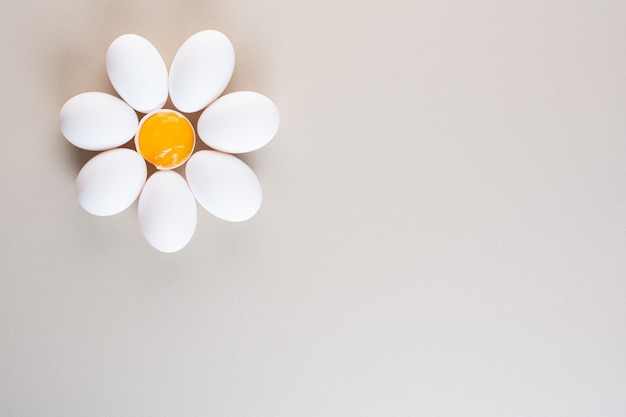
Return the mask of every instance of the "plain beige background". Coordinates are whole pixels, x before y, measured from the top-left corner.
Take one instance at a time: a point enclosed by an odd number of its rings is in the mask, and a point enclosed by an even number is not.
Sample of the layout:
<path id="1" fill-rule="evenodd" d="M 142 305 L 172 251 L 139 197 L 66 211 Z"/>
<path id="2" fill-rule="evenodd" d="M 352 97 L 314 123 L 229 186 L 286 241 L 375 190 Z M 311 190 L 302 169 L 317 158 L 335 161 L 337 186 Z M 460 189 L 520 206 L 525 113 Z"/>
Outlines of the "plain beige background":
<path id="1" fill-rule="evenodd" d="M 626 2 L 619 0 L 269 1 L 0 1 L 0 110 L 2 153 L 0 168 L 0 417 L 227 416 L 322 417 L 469 416 L 625 416 L 626 405 Z M 282 129 L 269 146 L 243 157 L 261 178 L 265 201 L 256 218 L 241 224 L 223 223 L 200 209 L 197 233 L 186 249 L 174 255 L 159 254 L 142 239 L 136 217 L 136 205 L 114 218 L 98 218 L 85 213 L 76 202 L 73 179 L 93 153 L 75 150 L 58 132 L 58 110 L 68 98 L 85 91 L 113 92 L 104 68 L 105 49 L 120 33 L 138 33 L 153 42 L 169 65 L 180 43 L 200 29 L 221 29 L 234 43 L 237 61 L 229 91 L 254 90 L 270 96 L 281 110 Z"/>

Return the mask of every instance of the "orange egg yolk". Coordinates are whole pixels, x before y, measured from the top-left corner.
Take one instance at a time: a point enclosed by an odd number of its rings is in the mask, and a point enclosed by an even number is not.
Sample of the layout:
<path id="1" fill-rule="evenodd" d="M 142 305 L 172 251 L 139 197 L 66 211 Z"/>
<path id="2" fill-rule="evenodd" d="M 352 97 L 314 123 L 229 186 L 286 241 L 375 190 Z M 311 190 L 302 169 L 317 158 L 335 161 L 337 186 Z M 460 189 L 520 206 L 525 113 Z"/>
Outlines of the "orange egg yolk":
<path id="1" fill-rule="evenodd" d="M 193 151 L 195 143 L 195 136 L 193 128 L 188 119 L 178 112 L 171 110 L 158 110 L 145 116 L 141 122 L 135 139 L 135 143 L 138 153 L 147 161 L 153 164 L 159 169 L 171 169 L 182 165 L 189 157 Z"/>

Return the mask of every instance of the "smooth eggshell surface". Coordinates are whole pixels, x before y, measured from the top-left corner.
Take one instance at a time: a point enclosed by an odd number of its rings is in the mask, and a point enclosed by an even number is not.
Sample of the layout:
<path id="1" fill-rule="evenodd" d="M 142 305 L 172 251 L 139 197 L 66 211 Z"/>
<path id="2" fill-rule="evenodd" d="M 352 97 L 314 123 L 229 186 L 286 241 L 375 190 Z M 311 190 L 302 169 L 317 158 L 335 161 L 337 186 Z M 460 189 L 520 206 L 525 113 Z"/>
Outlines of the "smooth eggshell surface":
<path id="1" fill-rule="evenodd" d="M 190 113 L 198 111 L 205 107 L 219 96 L 227 86 L 233 73 L 235 60 L 233 46 L 227 37 L 219 31 L 207 30 L 195 34 L 185 41 L 176 53 L 170 69 L 169 82 L 170 97 L 175 107 L 182 112 Z"/>
<path id="2" fill-rule="evenodd" d="M 156 48 L 147 40 L 137 35 L 127 34 L 119 37 L 112 42 L 106 54 L 106 66 L 108 75 L 113 86 L 122 98 L 132 107 L 141 113 L 147 113 L 160 108 L 165 104 L 168 94 L 168 77 L 166 65 Z"/>
<path id="3" fill-rule="evenodd" d="M 138 206 L 138 218 L 143 235 L 150 245 L 160 251 L 169 253 L 178 251 L 188 244 L 194 233 L 197 221 L 197 207 L 193 196 L 186 182 L 181 175 L 173 171 L 159 171 L 152 175 L 146 183 L 140 196 Z"/>
<path id="4" fill-rule="evenodd" d="M 280 119 L 277 107 L 270 99 L 259 93 L 247 91 L 241 91 L 222 96 L 209 106 L 202 114 L 198 121 L 198 136 L 209 146 L 218 150 L 230 153 L 242 153 L 256 150 L 264 146 L 274 137 L 278 130 Z"/>
<path id="5" fill-rule="evenodd" d="M 228 221 L 237 222 L 246 220 L 254 216 L 261 206 L 262 198 L 262 191 L 260 183 L 253 171 L 242 161 L 234 156 L 216 151 L 204 150 L 195 153 L 188 161 L 186 167 L 186 176 L 191 190 L 202 207 L 217 217 Z"/>
<path id="6" fill-rule="evenodd" d="M 78 174 L 76 182 L 76 190 L 79 203 L 89 213 L 100 216 L 107 216 L 116 214 L 121 212 L 130 206 L 138 196 L 145 182 L 147 174 L 146 164 L 142 157 L 131 149 L 119 148 L 100 153 L 87 162 Z"/>
<path id="7" fill-rule="evenodd" d="M 99 92 L 86 92 L 73 97 L 64 104 L 60 112 L 60 128 L 62 133 L 69 142 L 78 147 L 86 150 L 97 151 L 118 147 L 129 141 L 135 135 L 138 125 L 138 117 L 134 110 L 123 101 L 118 98 L 108 94 Z"/>

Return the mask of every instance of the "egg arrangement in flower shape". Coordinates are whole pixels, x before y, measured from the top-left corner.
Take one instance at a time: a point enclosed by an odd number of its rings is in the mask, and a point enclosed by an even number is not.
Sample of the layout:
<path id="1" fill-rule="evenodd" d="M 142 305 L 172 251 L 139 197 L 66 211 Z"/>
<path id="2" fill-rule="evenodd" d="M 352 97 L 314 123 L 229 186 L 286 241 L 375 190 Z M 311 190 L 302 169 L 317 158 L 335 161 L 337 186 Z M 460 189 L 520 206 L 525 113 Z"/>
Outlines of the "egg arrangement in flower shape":
<path id="1" fill-rule="evenodd" d="M 235 222 L 247 220 L 256 214 L 262 202 L 262 191 L 258 178 L 244 162 L 230 154 L 250 152 L 267 144 L 276 134 L 279 124 L 279 112 L 272 101 L 259 93 L 247 91 L 234 92 L 218 98 L 229 83 L 234 67 L 234 50 L 228 38 L 220 32 L 209 30 L 197 33 L 184 42 L 174 57 L 169 74 L 162 58 L 154 46 L 144 38 L 131 34 L 122 35 L 111 44 L 106 55 L 107 73 L 113 86 L 122 99 L 102 92 L 86 92 L 73 97 L 64 104 L 60 112 L 60 128 L 66 139 L 79 148 L 101 152 L 88 161 L 78 174 L 76 188 L 79 203 L 87 212 L 100 216 L 113 215 L 125 210 L 139 197 L 138 216 L 141 230 L 148 243 L 161 252 L 175 252 L 185 247 L 195 232 L 197 217 L 196 200 L 209 212 L 222 219 Z M 192 113 L 202 110 L 197 127 L 198 137 L 212 149 L 193 153 L 197 134 L 183 113 Z M 154 165 L 158 171 L 147 179 L 146 161 Z M 135 150 L 124 148 L 115 149 L 134 138 Z M 175 109 L 162 109 L 169 95 Z M 185 178 L 171 169 L 185 165 Z M 140 121 L 137 112 L 145 114 Z"/>

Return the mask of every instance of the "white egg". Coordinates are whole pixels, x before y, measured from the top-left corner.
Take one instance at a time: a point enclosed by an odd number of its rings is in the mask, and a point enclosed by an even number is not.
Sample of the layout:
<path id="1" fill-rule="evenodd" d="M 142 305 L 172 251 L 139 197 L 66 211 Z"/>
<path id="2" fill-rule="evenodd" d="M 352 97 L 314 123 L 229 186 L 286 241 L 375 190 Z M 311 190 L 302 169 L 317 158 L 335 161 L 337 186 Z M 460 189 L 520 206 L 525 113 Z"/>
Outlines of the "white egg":
<path id="1" fill-rule="evenodd" d="M 100 216 L 110 216 L 121 212 L 130 206 L 137 198 L 146 180 L 147 170 L 145 161 L 138 153 L 130 149 L 120 148 L 100 153 L 87 162 L 78 174 L 76 182 L 76 190 L 79 203 L 89 213 Z"/>
<path id="2" fill-rule="evenodd" d="M 228 221 L 237 222 L 246 220 L 254 216 L 261 206 L 262 198 L 262 191 L 260 183 L 253 171 L 242 161 L 235 156 L 215 151 L 206 150 L 195 153 L 186 164 L 186 177 L 192 192 L 202 207 L 217 217 Z"/>
<path id="3" fill-rule="evenodd" d="M 198 136 L 209 146 L 218 150 L 230 153 L 242 153 L 256 150 L 266 145 L 277 133 L 280 121 L 278 109 L 270 99 L 259 93 L 247 91 L 241 91 L 222 96 L 209 106 L 202 114 L 198 121 Z"/>
<path id="4" fill-rule="evenodd" d="M 178 251 L 188 244 L 194 233 L 197 221 L 197 207 L 193 196 L 186 182 L 181 175 L 173 171 L 159 171 L 152 175 L 147 181 L 140 196 L 138 204 L 138 218 L 143 235 L 150 245 L 160 251 L 169 253 Z"/>
<path id="5" fill-rule="evenodd" d="M 82 149 L 96 151 L 108 149 L 120 146 L 127 142 L 134 137 L 138 126 L 138 117 L 134 110 L 123 101 L 118 98 L 108 94 L 99 92 L 86 92 L 73 97 L 64 104 L 60 112 L 60 128 L 62 133 L 69 142 Z"/>
<path id="6" fill-rule="evenodd" d="M 169 89 L 172 102 L 179 111 L 190 113 L 198 111 L 205 107 L 219 96 L 227 86 L 233 74 L 235 58 L 233 46 L 227 37 L 219 31 L 207 30 L 195 34 L 185 41 L 176 54 L 171 65 L 169 79 Z"/>
<path id="7" fill-rule="evenodd" d="M 120 96 L 132 107 L 141 113 L 147 113 L 160 108 L 165 104 L 168 94 L 168 77 L 166 65 L 156 48 L 147 40 L 140 36 L 132 34 L 125 34 L 114 40 L 107 51 L 106 58 L 106 66 L 109 79 Z"/>

